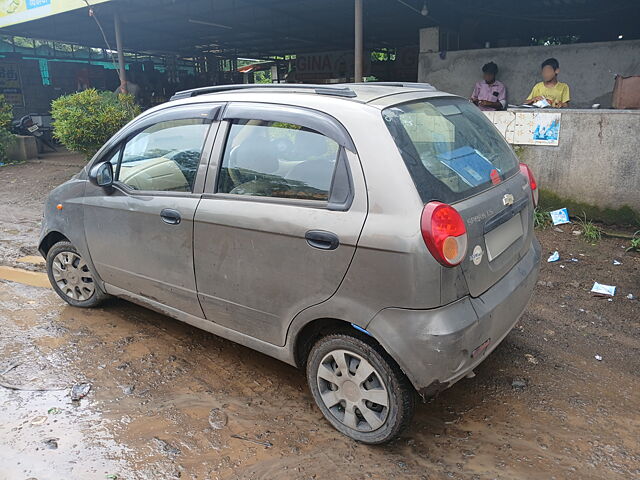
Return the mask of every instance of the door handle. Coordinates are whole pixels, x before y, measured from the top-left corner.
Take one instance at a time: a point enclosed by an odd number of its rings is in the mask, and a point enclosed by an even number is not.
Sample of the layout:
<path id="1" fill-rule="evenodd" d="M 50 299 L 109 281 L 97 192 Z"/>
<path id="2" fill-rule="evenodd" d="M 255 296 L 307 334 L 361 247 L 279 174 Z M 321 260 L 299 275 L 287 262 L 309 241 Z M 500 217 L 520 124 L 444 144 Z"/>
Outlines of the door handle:
<path id="1" fill-rule="evenodd" d="M 331 232 L 316 230 L 311 230 L 306 232 L 305 237 L 306 241 L 311 247 L 323 250 L 335 250 L 339 245 L 339 239 L 337 235 Z"/>
<path id="2" fill-rule="evenodd" d="M 173 209 L 163 209 L 160 214 L 162 221 L 168 224 L 172 225 L 176 225 L 180 224 L 181 220 L 181 216 L 179 212 Z"/>

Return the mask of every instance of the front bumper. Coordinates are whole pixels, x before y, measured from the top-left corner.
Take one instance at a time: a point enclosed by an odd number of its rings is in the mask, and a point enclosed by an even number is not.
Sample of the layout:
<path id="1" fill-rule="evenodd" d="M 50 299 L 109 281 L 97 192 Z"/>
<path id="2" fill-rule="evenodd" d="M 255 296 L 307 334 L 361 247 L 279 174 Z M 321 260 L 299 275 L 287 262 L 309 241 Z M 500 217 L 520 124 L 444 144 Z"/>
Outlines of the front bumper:
<path id="1" fill-rule="evenodd" d="M 531 247 L 525 256 L 498 282 L 481 296 L 474 298 L 468 296 L 440 308 L 427 310 L 414 310 L 395 308 L 388 308 L 379 312 L 366 328 L 395 360 L 421 395 L 427 397 L 447 388 L 466 375 L 474 368 L 502 341 L 514 326 L 524 311 L 532 295 L 538 277 L 540 256 L 540 245 L 535 237 Z M 472 353 L 488 340 L 488 347 Z"/>

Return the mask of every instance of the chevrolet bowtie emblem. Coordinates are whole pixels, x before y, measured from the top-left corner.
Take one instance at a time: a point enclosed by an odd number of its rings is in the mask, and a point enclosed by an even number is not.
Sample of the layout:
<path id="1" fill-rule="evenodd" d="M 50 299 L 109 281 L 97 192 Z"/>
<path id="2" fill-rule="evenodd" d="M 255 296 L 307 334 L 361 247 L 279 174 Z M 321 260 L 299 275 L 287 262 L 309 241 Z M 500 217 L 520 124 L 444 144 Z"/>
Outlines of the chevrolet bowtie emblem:
<path id="1" fill-rule="evenodd" d="M 505 194 L 503 197 L 503 205 L 507 206 L 512 205 L 513 205 L 514 201 L 514 198 L 512 194 Z"/>

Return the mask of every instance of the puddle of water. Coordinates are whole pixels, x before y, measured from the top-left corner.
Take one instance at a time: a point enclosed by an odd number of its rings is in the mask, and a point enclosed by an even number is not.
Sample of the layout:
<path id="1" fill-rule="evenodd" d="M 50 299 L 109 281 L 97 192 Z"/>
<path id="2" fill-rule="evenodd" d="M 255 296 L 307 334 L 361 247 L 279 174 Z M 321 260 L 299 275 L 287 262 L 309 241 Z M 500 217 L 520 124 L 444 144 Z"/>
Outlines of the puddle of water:
<path id="1" fill-rule="evenodd" d="M 40 256 L 33 255 L 29 255 L 17 259 L 16 262 L 19 263 L 24 263 L 36 265 L 44 265 L 46 262 L 44 258 Z"/>
<path id="2" fill-rule="evenodd" d="M 0 388 L 0 479 L 54 478 L 77 479 L 103 479 L 112 473 L 122 479 L 136 480 L 140 477 L 130 470 L 127 463 L 128 447 L 114 438 L 112 425 L 118 423 L 118 417 L 107 421 L 98 406 L 105 381 L 96 379 L 93 371 L 86 372 L 75 366 L 76 352 L 74 346 L 68 346 L 74 339 L 59 319 L 62 311 L 68 319 L 76 310 L 63 305 L 51 290 L 14 283 L 7 283 L 0 287 L 0 377 L 3 384 Z M 83 382 L 93 383 L 93 387 L 87 396 L 78 402 L 72 402 L 69 393 L 73 384 Z M 7 386 L 22 388 L 44 389 L 40 391 L 16 390 Z"/>
<path id="3" fill-rule="evenodd" d="M 6 266 L 0 266 L 0 279 L 37 287 L 46 288 L 51 288 L 51 286 L 48 277 L 45 273 L 33 272 Z"/>
<path id="4" fill-rule="evenodd" d="M 125 462 L 105 456 L 105 452 L 109 451 L 112 456 L 121 456 L 123 447 L 114 441 L 107 429 L 103 426 L 99 415 L 88 407 L 88 401 L 83 401 L 78 405 L 72 405 L 67 392 L 18 392 L 0 389 L 0 406 L 2 410 L 0 430 L 2 449 L 0 449 L 1 478 L 49 478 L 54 471 L 56 478 L 106 478 L 107 474 L 117 474 L 122 478 L 131 478 Z"/>

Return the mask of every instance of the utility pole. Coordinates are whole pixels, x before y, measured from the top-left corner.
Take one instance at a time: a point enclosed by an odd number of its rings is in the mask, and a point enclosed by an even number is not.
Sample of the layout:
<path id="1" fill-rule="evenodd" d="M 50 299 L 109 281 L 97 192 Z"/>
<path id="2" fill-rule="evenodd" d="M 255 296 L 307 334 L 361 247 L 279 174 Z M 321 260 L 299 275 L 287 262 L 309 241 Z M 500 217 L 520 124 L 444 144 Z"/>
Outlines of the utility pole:
<path id="1" fill-rule="evenodd" d="M 355 64 L 354 67 L 354 82 L 363 82 L 363 0 L 355 0 L 355 26 L 354 59 Z"/>
<path id="2" fill-rule="evenodd" d="M 117 11 L 114 15 L 114 22 L 116 42 L 117 51 L 119 66 L 120 90 L 121 93 L 127 93 L 126 69 L 123 48 L 122 33 L 121 28 L 120 17 Z"/>

